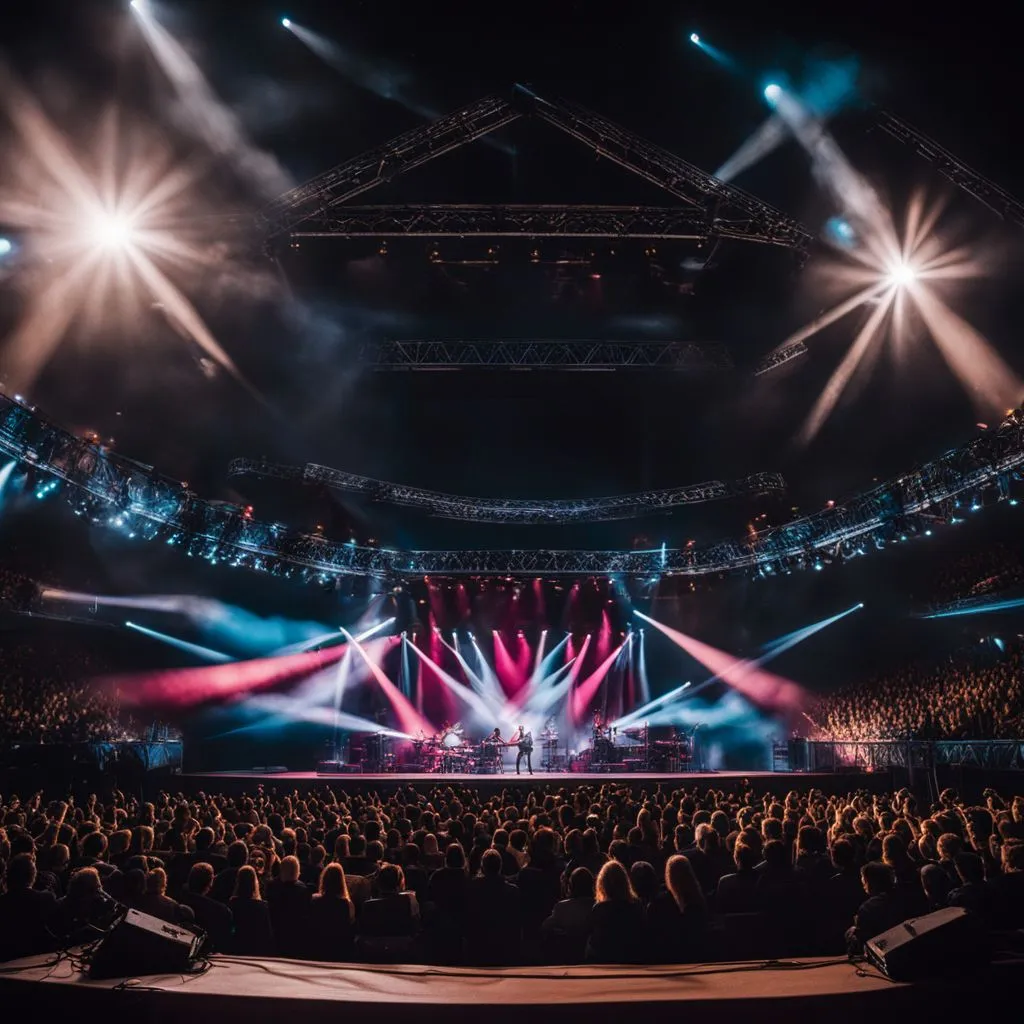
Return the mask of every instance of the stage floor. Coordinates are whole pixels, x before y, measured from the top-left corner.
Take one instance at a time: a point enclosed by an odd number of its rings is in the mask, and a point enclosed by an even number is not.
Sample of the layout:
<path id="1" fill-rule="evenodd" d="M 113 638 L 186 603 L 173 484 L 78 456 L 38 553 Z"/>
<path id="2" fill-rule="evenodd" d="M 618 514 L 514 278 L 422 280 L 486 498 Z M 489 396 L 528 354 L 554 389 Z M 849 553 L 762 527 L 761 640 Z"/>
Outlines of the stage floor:
<path id="1" fill-rule="evenodd" d="M 199 773 L 184 773 L 191 778 L 229 779 L 268 778 L 308 781 L 327 779 L 357 779 L 365 781 L 390 782 L 398 784 L 424 781 L 465 783 L 477 781 L 517 781 L 523 784 L 531 779 L 542 782 L 558 781 L 595 782 L 615 780 L 654 781 L 683 781 L 731 780 L 774 777 L 782 779 L 793 777 L 791 773 L 755 772 L 697 772 L 675 773 L 637 772 L 632 773 L 612 772 L 536 772 L 517 775 L 514 771 L 503 773 L 405 773 L 401 772 L 379 773 L 348 772 L 324 774 L 311 771 L 269 771 L 265 769 L 255 769 Z M 822 773 L 821 778 L 831 778 L 831 774 Z M 816 776 L 800 775 L 804 780 Z"/>
<path id="2" fill-rule="evenodd" d="M 979 992 L 996 1005 L 1010 1005 L 1021 983 L 1020 964 L 1000 966 L 968 979 L 942 978 L 919 986 L 889 982 L 871 968 L 835 959 L 629 967 L 573 966 L 514 968 L 454 968 L 416 965 L 376 966 L 214 955 L 209 971 L 195 976 L 159 974 L 136 979 L 90 980 L 76 971 L 71 960 L 55 961 L 49 954 L 3 965 L 0 992 L 5 1005 L 30 1005 L 39 1019 L 73 1016 L 92 1019 L 125 1017 L 174 1024 L 223 1024 L 224 1019 L 244 1019 L 251 1024 L 272 1024 L 295 1014 L 306 1024 L 335 1022 L 348 1013 L 369 1013 L 382 1024 L 416 1018 L 468 1024 L 484 1021 L 511 1024 L 542 1014 L 555 1014 L 560 1022 L 586 1024 L 655 1012 L 700 1014 L 723 1021 L 756 1019 L 761 1024 L 787 1024 L 795 1019 L 827 1019 L 832 1022 L 962 1015 L 976 1010 Z"/>

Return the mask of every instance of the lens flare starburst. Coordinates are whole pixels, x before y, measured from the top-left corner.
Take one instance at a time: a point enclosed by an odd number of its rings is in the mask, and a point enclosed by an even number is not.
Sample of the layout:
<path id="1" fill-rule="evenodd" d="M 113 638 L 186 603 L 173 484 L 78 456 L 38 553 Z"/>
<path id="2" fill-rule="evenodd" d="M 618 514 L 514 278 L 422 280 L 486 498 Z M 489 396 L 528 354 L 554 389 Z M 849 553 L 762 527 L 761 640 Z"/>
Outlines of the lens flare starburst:
<path id="1" fill-rule="evenodd" d="M 197 172 L 175 163 L 161 143 L 140 131 L 123 131 L 113 112 L 101 118 L 95 136 L 95 159 L 79 153 L 38 104 L 10 75 L 3 74 L 4 109 L 15 130 L 17 145 L 8 150 L 0 191 L 0 220 L 18 229 L 24 239 L 24 270 L 19 279 L 27 300 L 20 320 L 5 340 L 2 352 L 8 385 L 23 390 L 32 386 L 67 334 L 83 331 L 97 337 L 115 337 L 117 327 L 134 329 L 157 309 L 177 333 L 193 341 L 207 358 L 252 389 L 173 277 L 200 275 L 211 261 L 210 250 L 189 232 L 195 218 Z"/>
<path id="2" fill-rule="evenodd" d="M 966 247 L 948 247 L 934 230 L 943 210 L 939 204 L 928 205 L 920 193 L 910 201 L 902 229 L 898 228 L 890 214 L 865 185 L 865 193 L 874 200 L 863 205 L 855 229 L 860 245 L 837 247 L 837 261 L 823 263 L 819 269 L 830 284 L 842 296 L 834 306 L 791 335 L 776 350 L 806 339 L 861 309 L 867 313 L 843 357 L 814 404 L 796 439 L 804 445 L 815 437 L 855 378 L 869 373 L 885 343 L 891 343 L 898 357 L 907 354 L 911 342 L 927 336 L 978 410 L 986 413 L 1016 406 L 1024 386 L 988 340 L 949 307 L 941 294 L 944 283 L 978 277 L 986 271 L 982 260 Z"/>

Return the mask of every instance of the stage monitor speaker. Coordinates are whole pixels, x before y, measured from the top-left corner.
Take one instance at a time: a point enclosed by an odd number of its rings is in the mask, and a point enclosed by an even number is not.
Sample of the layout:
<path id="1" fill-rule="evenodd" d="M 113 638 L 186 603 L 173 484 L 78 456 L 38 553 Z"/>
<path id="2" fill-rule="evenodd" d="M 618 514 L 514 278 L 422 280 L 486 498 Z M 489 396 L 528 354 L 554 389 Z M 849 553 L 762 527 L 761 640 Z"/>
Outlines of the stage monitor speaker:
<path id="1" fill-rule="evenodd" d="M 947 975 L 977 968 L 988 962 L 989 955 L 984 933 L 975 918 L 962 908 L 950 907 L 907 921 L 869 940 L 865 945 L 865 958 L 892 980 L 911 981 L 935 975 Z"/>
<path id="2" fill-rule="evenodd" d="M 202 948 L 203 936 L 133 909 L 128 909 L 124 915 L 109 931 L 93 953 L 89 973 L 91 978 L 131 977 L 150 974 L 170 974 L 189 973 Z"/>

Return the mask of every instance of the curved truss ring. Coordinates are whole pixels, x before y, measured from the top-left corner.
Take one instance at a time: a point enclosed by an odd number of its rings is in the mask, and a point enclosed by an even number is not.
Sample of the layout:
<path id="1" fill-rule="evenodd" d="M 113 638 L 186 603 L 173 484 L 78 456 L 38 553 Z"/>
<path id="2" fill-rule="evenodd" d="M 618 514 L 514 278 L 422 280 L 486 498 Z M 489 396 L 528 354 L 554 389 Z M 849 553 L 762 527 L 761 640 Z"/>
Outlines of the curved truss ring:
<path id="1" fill-rule="evenodd" d="M 299 480 L 305 483 L 319 483 L 347 492 L 368 495 L 373 501 L 419 509 L 434 517 L 484 523 L 547 524 L 551 525 L 628 519 L 663 512 L 679 506 L 786 490 L 781 474 L 763 472 L 732 482 L 710 481 L 688 486 L 597 498 L 555 499 L 482 498 L 456 495 L 387 482 L 315 464 L 292 466 L 239 457 L 230 463 L 229 475 Z"/>

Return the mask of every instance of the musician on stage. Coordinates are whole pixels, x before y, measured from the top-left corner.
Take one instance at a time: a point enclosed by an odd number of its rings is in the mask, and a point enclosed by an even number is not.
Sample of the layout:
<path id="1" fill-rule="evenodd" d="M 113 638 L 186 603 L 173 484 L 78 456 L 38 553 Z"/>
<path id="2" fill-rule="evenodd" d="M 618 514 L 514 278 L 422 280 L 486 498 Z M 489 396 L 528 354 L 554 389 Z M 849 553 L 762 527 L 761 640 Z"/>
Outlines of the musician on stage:
<path id="1" fill-rule="evenodd" d="M 533 739 L 532 732 L 521 723 L 506 745 L 519 747 L 516 762 L 516 775 L 521 774 L 521 762 L 525 756 L 529 774 L 532 776 L 532 761 Z"/>
<path id="2" fill-rule="evenodd" d="M 500 727 L 495 727 L 493 731 L 482 741 L 481 750 L 483 762 L 491 770 L 499 774 L 503 772 L 502 758 L 503 748 L 507 745 L 501 735 Z"/>

